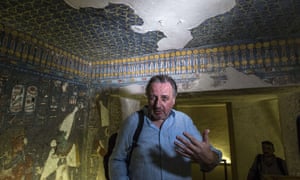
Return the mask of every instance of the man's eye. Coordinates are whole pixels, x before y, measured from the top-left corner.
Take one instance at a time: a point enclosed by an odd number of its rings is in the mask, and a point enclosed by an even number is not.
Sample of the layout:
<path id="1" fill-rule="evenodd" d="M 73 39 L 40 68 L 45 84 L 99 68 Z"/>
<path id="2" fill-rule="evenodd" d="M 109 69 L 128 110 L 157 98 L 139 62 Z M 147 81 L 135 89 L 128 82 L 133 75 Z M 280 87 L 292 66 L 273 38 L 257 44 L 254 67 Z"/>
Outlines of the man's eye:
<path id="1" fill-rule="evenodd" d="M 154 100 L 157 98 L 154 96 L 149 96 L 149 99 L 153 101 Z"/>
<path id="2" fill-rule="evenodd" d="M 167 97 L 162 97 L 162 101 L 165 101 L 163 102 L 168 101 L 169 98 Z"/>

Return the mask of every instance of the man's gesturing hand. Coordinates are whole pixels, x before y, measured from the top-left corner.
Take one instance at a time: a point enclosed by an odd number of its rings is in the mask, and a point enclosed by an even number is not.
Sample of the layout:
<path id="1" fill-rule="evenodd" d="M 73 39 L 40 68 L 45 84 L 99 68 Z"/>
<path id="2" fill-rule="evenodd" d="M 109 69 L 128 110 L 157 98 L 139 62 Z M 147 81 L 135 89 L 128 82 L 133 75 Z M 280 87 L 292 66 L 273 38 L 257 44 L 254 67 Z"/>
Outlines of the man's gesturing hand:
<path id="1" fill-rule="evenodd" d="M 201 166 L 208 167 L 204 169 L 206 169 L 211 166 L 215 166 L 218 161 L 218 157 L 217 154 L 210 149 L 210 145 L 208 136 L 209 130 L 210 129 L 206 129 L 203 134 L 203 142 L 199 141 L 188 133 L 184 132 L 183 134 L 186 138 L 179 136 L 175 137 L 179 140 L 174 142 L 176 146 L 176 151 L 183 156 L 191 159 L 194 161 L 198 162 Z"/>

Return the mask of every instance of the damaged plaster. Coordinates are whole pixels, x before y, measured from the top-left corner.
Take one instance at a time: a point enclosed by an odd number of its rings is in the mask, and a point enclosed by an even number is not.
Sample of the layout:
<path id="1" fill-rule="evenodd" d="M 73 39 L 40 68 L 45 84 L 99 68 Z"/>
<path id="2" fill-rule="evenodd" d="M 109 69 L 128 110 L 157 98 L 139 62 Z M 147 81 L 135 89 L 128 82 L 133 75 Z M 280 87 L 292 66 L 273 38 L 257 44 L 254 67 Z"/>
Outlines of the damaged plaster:
<path id="1" fill-rule="evenodd" d="M 184 83 L 177 82 L 178 88 L 178 92 L 193 92 L 206 91 L 221 90 L 238 89 L 251 88 L 270 87 L 273 85 L 266 82 L 261 79 L 257 76 L 253 74 L 248 75 L 238 71 L 231 67 L 227 67 L 224 72 L 216 74 L 217 73 L 206 73 L 200 74 L 199 78 L 193 81 L 188 82 L 188 85 L 182 84 Z M 145 85 L 132 84 L 124 87 L 120 87 L 120 91 L 129 94 L 145 94 Z M 219 78 L 222 76 L 223 78 Z"/>
<path id="2" fill-rule="evenodd" d="M 235 0 L 179 0 L 175 1 L 171 0 L 155 0 L 147 1 L 125 0 L 64 0 L 67 4 L 76 9 L 88 7 L 99 8 L 105 8 L 109 3 L 129 5 L 139 17 L 143 19 L 144 24 L 140 26 L 136 25 L 131 27 L 134 32 L 141 33 L 146 33 L 150 31 L 162 31 L 166 37 L 162 39 L 158 42 L 158 51 L 174 49 L 182 49 L 189 41 L 193 39 L 190 30 L 198 26 L 207 19 L 227 12 L 235 6 Z"/>

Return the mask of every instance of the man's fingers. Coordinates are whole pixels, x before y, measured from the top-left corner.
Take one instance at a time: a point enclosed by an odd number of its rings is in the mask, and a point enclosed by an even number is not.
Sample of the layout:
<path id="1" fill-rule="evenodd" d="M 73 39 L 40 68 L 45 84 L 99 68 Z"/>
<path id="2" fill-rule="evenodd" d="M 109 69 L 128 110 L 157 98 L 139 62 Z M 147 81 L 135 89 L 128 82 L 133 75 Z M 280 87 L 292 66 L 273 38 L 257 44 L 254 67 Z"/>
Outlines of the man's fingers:
<path id="1" fill-rule="evenodd" d="M 183 134 L 188 140 L 189 138 L 189 142 L 194 145 L 198 144 L 197 143 L 197 140 L 190 134 L 186 132 L 183 133 Z"/>
<path id="2" fill-rule="evenodd" d="M 208 135 L 210 131 L 209 129 L 205 129 L 202 136 L 203 136 L 203 142 L 209 143 L 209 139 Z"/>
<path id="3" fill-rule="evenodd" d="M 178 141 L 180 141 L 182 144 L 181 148 L 184 149 L 185 149 L 186 152 L 191 153 L 195 150 L 196 146 L 195 148 L 195 143 L 197 143 L 192 141 L 195 141 L 194 137 L 187 133 L 184 133 L 184 136 L 187 138 L 184 138 L 180 136 L 178 136 L 176 137 Z"/>
<path id="4" fill-rule="evenodd" d="M 177 140 L 178 140 L 185 145 L 188 145 L 189 143 L 189 141 L 180 136 L 176 136 Z"/>
<path id="5" fill-rule="evenodd" d="M 186 146 L 180 143 L 176 142 L 175 143 L 176 147 L 177 146 L 176 150 L 177 152 L 185 157 L 190 158 L 192 158 L 193 152 Z"/>

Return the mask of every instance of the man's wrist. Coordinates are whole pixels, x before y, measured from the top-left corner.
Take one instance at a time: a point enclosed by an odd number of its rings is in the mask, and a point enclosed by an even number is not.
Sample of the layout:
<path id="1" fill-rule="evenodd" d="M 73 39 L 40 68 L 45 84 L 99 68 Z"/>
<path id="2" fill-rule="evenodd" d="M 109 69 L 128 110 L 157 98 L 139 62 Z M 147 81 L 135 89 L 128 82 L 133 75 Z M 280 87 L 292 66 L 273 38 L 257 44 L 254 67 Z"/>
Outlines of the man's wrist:
<path id="1" fill-rule="evenodd" d="M 216 152 L 212 151 L 213 155 L 213 159 L 211 163 L 200 163 L 201 169 L 202 171 L 207 172 L 211 171 L 211 170 L 219 164 L 219 159 L 220 159 L 218 154 Z"/>

